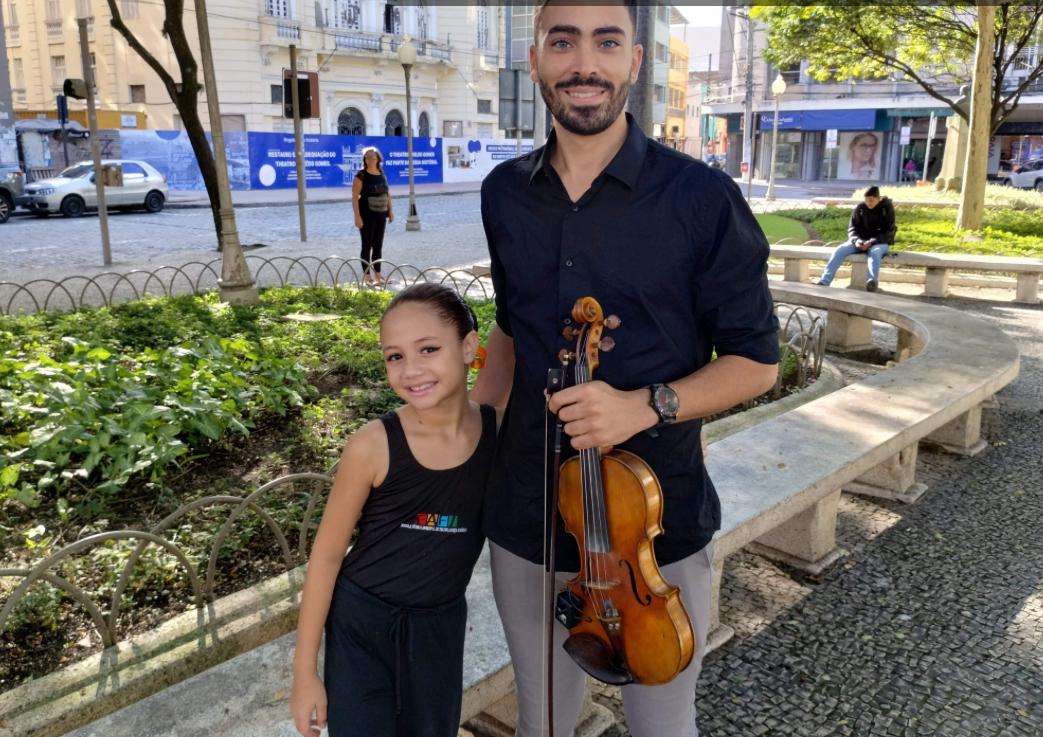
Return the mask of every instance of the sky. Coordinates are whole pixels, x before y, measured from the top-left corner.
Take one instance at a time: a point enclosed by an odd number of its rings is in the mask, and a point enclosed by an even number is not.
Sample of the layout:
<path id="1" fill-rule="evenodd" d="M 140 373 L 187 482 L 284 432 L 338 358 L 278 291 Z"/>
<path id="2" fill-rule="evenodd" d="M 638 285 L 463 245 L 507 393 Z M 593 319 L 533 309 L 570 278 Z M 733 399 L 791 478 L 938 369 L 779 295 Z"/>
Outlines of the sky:
<path id="1" fill-rule="evenodd" d="M 721 10 L 721 3 L 708 5 L 693 5 L 685 6 L 679 5 L 675 6 L 688 20 L 690 25 L 695 26 L 720 26 Z"/>
<path id="2" fill-rule="evenodd" d="M 689 69 L 702 71 L 710 67 L 716 69 L 718 65 L 721 4 L 698 6 L 674 6 L 690 21 L 688 26 L 672 26 L 671 34 L 687 42 L 689 49 Z"/>

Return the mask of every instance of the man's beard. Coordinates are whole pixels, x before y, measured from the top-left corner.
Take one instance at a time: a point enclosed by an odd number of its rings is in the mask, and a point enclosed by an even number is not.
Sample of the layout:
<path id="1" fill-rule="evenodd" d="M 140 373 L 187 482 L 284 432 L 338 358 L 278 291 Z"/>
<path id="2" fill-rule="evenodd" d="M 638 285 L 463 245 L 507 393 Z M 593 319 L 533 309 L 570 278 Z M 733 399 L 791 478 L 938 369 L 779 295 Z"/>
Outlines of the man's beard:
<path id="1" fill-rule="evenodd" d="M 539 76 L 540 92 L 553 117 L 570 133 L 587 136 L 599 134 L 611 126 L 622 112 L 626 104 L 631 84 L 628 78 L 617 90 L 612 83 L 597 77 L 582 78 L 576 77 L 556 84 L 553 88 Z M 570 107 L 562 98 L 560 90 L 578 86 L 599 87 L 608 91 L 608 98 L 602 105 Z"/>

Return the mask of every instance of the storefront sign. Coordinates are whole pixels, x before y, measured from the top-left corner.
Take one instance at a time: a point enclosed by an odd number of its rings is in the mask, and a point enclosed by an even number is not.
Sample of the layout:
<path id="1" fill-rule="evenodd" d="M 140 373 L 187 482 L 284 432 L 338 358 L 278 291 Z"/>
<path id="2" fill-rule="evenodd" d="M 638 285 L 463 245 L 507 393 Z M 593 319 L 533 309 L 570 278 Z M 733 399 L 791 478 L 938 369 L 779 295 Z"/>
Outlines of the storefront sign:
<path id="1" fill-rule="evenodd" d="M 900 145 L 904 146 L 909 145 L 911 136 L 911 126 L 902 126 L 900 133 Z"/>
<path id="2" fill-rule="evenodd" d="M 832 149 L 838 146 L 838 129 L 828 129 L 826 132 L 826 147 Z"/>
<path id="3" fill-rule="evenodd" d="M 442 142 L 443 154 L 443 181 L 448 183 L 457 182 L 480 182 L 498 164 L 517 156 L 518 147 L 517 140 L 503 139 L 487 139 L 443 138 Z M 522 140 L 521 151 L 524 155 L 533 149 L 533 140 Z"/>
<path id="4" fill-rule="evenodd" d="M 937 125 L 938 117 L 932 113 L 929 124 L 927 136 L 929 141 L 935 137 L 937 130 Z"/>

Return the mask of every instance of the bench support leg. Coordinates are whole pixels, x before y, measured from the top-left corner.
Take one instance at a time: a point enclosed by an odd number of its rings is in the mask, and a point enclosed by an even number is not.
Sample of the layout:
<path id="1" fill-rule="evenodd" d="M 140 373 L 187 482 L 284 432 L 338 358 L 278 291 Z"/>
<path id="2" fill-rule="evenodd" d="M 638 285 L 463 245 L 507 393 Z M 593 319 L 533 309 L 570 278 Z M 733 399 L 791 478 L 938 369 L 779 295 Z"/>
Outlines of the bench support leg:
<path id="1" fill-rule="evenodd" d="M 841 557 L 847 552 L 836 547 L 835 536 L 837 510 L 842 491 L 838 489 L 807 509 L 747 546 L 755 553 L 814 575 L 818 574 Z"/>
<path id="2" fill-rule="evenodd" d="M 969 457 L 977 455 L 987 447 L 987 443 L 981 438 L 981 405 L 978 405 L 928 435 L 925 439 L 928 443 L 939 446 L 952 453 Z"/>
<path id="3" fill-rule="evenodd" d="M 898 333 L 896 356 L 896 361 L 901 362 L 913 357 L 923 350 L 924 346 L 924 341 L 912 332 L 901 330 Z"/>
<path id="4" fill-rule="evenodd" d="M 932 297 L 944 297 L 948 296 L 949 288 L 949 270 L 945 268 L 933 267 L 927 267 L 926 270 L 924 295 Z"/>
<path id="5" fill-rule="evenodd" d="M 831 310 L 827 313 L 826 335 L 827 349 L 840 353 L 858 352 L 875 348 L 872 338 L 872 323 L 870 319 Z"/>
<path id="6" fill-rule="evenodd" d="M 805 259 L 785 259 L 784 264 L 784 281 L 797 282 L 801 283 L 809 281 L 810 275 L 810 261 Z"/>
<path id="7" fill-rule="evenodd" d="M 706 646 L 706 652 L 710 652 L 721 646 L 733 637 L 735 633 L 732 627 L 722 624 L 720 620 L 720 597 L 723 569 L 723 557 L 715 553 L 712 563 L 712 582 L 710 608 L 710 623 Z"/>
<path id="8" fill-rule="evenodd" d="M 892 457 L 843 487 L 844 491 L 862 495 L 901 501 L 907 503 L 912 503 L 918 500 L 928 488 L 925 484 L 916 482 L 915 474 L 918 451 L 918 445 L 914 443 L 904 449 L 897 455 Z"/>
<path id="9" fill-rule="evenodd" d="M 851 262 L 851 272 L 849 288 L 861 291 L 865 291 L 865 286 L 868 279 L 868 266 L 866 260 L 860 260 Z"/>
<path id="10" fill-rule="evenodd" d="M 1015 302 L 1020 303 L 1025 303 L 1034 305 L 1039 304 L 1039 283 L 1040 275 L 1036 273 L 1022 273 L 1017 275 L 1017 282 Z"/>

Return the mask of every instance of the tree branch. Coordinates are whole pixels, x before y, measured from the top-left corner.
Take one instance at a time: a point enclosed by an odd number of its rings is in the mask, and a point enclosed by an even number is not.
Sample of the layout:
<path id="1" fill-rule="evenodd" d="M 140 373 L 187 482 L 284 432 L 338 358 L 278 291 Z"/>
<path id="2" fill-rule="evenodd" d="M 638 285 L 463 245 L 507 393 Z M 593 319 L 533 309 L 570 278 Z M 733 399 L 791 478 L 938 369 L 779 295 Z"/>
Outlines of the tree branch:
<path id="1" fill-rule="evenodd" d="M 124 37 L 128 44 L 156 73 L 168 91 L 172 100 L 176 101 L 177 97 L 176 81 L 160 62 L 145 48 L 125 23 L 115 0 L 106 0 L 112 17 L 111 26 Z"/>

